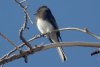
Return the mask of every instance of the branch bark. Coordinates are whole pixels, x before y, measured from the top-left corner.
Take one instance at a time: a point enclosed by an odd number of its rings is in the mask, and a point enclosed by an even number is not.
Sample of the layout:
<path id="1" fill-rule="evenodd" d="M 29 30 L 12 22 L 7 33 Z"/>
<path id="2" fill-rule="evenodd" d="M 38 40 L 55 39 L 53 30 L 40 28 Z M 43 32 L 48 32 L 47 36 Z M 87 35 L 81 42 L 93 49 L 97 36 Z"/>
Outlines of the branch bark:
<path id="1" fill-rule="evenodd" d="M 100 43 L 98 42 L 60 42 L 62 43 L 58 43 L 54 44 L 54 43 L 43 45 L 39 45 L 35 47 L 34 46 L 32 50 L 34 51 L 32 52 L 29 51 L 31 50 L 27 50 L 25 51 L 21 54 L 15 55 L 15 54 L 11 56 L 10 56 L 7 58 L 0 60 L 0 65 L 6 64 L 7 63 L 18 59 L 21 58 L 26 55 L 26 56 L 37 53 L 38 52 L 46 50 L 53 48 L 59 47 L 63 46 L 61 47 L 69 47 L 76 46 L 89 47 L 93 47 L 100 48 Z"/>

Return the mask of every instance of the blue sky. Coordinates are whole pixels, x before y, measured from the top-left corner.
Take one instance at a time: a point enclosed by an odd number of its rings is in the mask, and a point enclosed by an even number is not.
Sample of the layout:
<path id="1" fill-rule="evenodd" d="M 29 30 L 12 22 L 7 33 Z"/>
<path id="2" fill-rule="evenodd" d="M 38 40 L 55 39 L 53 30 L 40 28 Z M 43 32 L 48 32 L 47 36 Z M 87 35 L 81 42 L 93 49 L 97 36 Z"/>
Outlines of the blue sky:
<path id="1" fill-rule="evenodd" d="M 31 18 L 34 23 L 35 21 L 35 16 L 33 15 L 36 11 L 41 5 L 47 5 L 51 10 L 58 24 L 59 28 L 68 27 L 74 27 L 83 28 L 85 27 L 89 29 L 89 30 L 97 35 L 100 35 L 99 33 L 100 33 L 99 27 L 100 23 L 100 0 L 58 0 L 60 1 L 54 0 L 27 0 L 27 2 L 29 5 L 29 6 L 28 10 Z M 85 66 L 92 67 L 96 67 L 100 66 L 100 56 L 98 55 L 92 57 L 90 56 L 91 52 L 95 50 L 97 48 L 76 47 L 64 47 L 65 53 L 68 57 L 68 61 L 63 63 L 61 61 L 56 50 L 57 49 L 52 49 L 42 52 L 37 53 L 28 57 L 29 59 L 29 61 L 26 65 L 23 60 L 24 59 L 20 59 L 9 63 L 4 66 L 5 67 L 19 67 L 23 66 L 26 67 L 30 66 L 31 67 L 35 66 L 40 67 L 81 67 L 79 66 L 83 67 Z M 18 45 L 22 42 L 21 41 L 19 38 L 18 32 L 23 23 L 24 19 L 24 15 L 21 8 L 13 1 L 15 0 L 0 0 L 0 32 L 2 32 L 4 34 Z M 99 41 L 86 34 L 76 31 L 66 31 L 61 33 L 61 36 L 64 42 L 78 41 L 93 42 L 99 42 Z M 0 36 L 0 57 L 2 56 L 12 49 L 13 49 L 13 46 L 11 45 L 2 38 Z M 25 31 L 25 35 L 27 39 L 28 39 L 34 35 L 38 34 L 39 32 L 35 24 L 31 25 L 29 22 L 28 26 L 31 28 L 29 30 Z M 46 43 L 50 43 L 49 42 L 46 38 L 42 38 L 37 40 L 36 40 L 33 42 L 31 42 L 32 46 L 34 46 L 34 44 Z"/>

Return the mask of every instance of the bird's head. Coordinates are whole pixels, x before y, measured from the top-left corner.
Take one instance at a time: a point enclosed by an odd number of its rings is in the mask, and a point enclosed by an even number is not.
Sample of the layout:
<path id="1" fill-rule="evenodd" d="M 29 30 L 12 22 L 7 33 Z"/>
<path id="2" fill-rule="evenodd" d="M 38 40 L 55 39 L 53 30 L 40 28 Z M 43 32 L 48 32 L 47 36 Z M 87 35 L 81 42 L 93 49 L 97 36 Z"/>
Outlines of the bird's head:
<path id="1" fill-rule="evenodd" d="M 41 6 L 37 11 L 37 13 L 35 14 L 37 17 L 41 17 L 49 15 L 51 13 L 50 9 L 46 6 Z"/>

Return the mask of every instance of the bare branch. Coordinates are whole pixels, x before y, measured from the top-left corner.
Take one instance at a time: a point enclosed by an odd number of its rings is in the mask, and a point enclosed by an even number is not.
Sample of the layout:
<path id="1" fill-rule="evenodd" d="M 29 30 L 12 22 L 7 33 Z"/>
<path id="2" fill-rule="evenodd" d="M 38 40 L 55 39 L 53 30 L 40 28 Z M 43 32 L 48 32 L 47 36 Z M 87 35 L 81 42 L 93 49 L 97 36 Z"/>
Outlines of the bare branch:
<path id="1" fill-rule="evenodd" d="M 90 35 L 98 40 L 100 40 L 100 36 L 98 36 L 89 31 L 86 27 L 85 29 L 86 33 Z"/>
<path id="2" fill-rule="evenodd" d="M 91 36 L 91 32 L 88 30 L 88 33 L 86 30 L 88 29 L 85 28 L 83 29 L 77 28 L 71 27 L 73 28 L 62 28 L 58 30 L 54 30 L 57 31 L 64 31 L 71 30 L 78 31 L 82 32 Z M 27 42 L 30 42 L 43 36 L 47 34 L 47 33 L 43 34 L 36 35 L 28 40 Z M 1 58 L 1 59 L 5 57 L 7 55 L 9 55 L 16 51 L 16 48 L 15 48 L 9 52 Z M 20 48 L 21 48 L 26 44 L 24 43 L 23 43 L 18 46 Z M 96 38 L 94 37 L 97 36 L 97 39 L 100 37 L 92 33 L 92 37 Z M 50 32 L 49 31 L 49 33 L 50 33 Z"/>
<path id="3" fill-rule="evenodd" d="M 22 3 L 26 1 L 27 0 L 24 0 L 20 1 L 20 3 Z"/>
<path id="4" fill-rule="evenodd" d="M 27 29 L 28 18 L 30 21 L 31 21 L 27 11 L 27 6 L 25 6 L 21 3 L 24 3 L 25 0 L 24 0 L 20 2 L 16 0 L 14 1 L 19 4 L 21 8 L 22 8 L 25 15 L 25 20 L 23 25 L 19 31 L 19 35 L 21 40 L 23 41 L 21 42 L 26 43 L 23 45 L 26 45 L 30 50 L 31 53 L 32 51 L 32 46 L 28 43 L 30 42 L 26 42 L 28 41 L 24 38 L 23 33 L 25 29 Z M 28 59 L 26 55 L 23 56 L 25 62 L 27 63 L 28 61 Z M 24 51 L 19 52 L 22 54 L 23 52 Z"/>
<path id="5" fill-rule="evenodd" d="M 25 20 L 23 25 L 19 31 L 19 35 L 21 40 L 25 43 L 24 45 L 28 46 L 30 49 L 31 51 L 32 49 L 31 45 L 27 42 L 23 35 L 24 30 L 28 27 L 27 26 L 29 16 L 27 11 L 25 10 L 27 9 L 25 5 L 24 7 L 23 3 L 22 5 L 23 1 L 19 2 L 20 1 L 15 0 L 16 4 L 17 2 L 23 10 L 25 15 Z"/>
<path id="6" fill-rule="evenodd" d="M 24 26 L 23 25 L 19 32 L 20 39 L 24 42 L 22 43 L 26 43 L 24 45 L 28 46 L 30 49 L 31 50 L 32 50 L 32 46 L 28 43 L 30 42 L 27 42 L 25 38 L 23 36 L 23 32 L 25 28 L 22 28 L 26 26 Z"/>
<path id="7" fill-rule="evenodd" d="M 11 56 L 2 60 L 0 60 L 0 65 L 5 64 L 9 62 L 13 61 L 22 57 L 25 55 L 27 56 L 33 54 L 37 53 L 38 52 L 42 51 L 53 48 L 60 47 L 67 47 L 78 46 L 89 47 L 93 47 L 100 48 L 100 43 L 94 42 L 60 42 L 62 43 L 58 43 L 54 44 L 54 43 L 49 44 L 42 46 L 44 45 L 40 46 L 42 45 L 38 45 L 36 48 L 35 46 L 32 50 L 35 52 L 30 52 L 30 50 L 27 50 L 22 53 L 23 54 L 13 55 Z"/>
<path id="8" fill-rule="evenodd" d="M 19 4 L 19 5 L 23 10 L 25 14 L 26 14 L 28 18 L 32 25 L 33 23 L 29 15 L 27 9 L 26 11 L 27 8 L 28 7 L 21 4 L 26 1 L 24 0 L 20 2 L 17 0 L 14 1 Z"/>
<path id="9" fill-rule="evenodd" d="M 3 34 L 0 32 L 0 36 L 1 36 L 12 45 L 17 49 L 15 50 L 20 50 L 19 47 L 17 47 L 15 43 L 9 39 Z"/>

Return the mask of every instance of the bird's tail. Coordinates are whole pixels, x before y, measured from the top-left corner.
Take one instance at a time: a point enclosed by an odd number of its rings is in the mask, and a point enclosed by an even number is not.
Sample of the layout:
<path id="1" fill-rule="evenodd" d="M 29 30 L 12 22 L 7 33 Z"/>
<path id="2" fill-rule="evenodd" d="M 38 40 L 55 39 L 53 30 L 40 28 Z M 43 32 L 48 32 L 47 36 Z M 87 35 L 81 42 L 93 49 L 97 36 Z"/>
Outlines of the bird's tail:
<path id="1" fill-rule="evenodd" d="M 65 54 L 64 55 L 64 51 L 62 47 L 56 47 L 61 59 L 63 62 L 67 60 L 67 58 Z M 56 34 L 55 33 L 51 34 L 50 38 L 51 36 L 51 38 L 48 39 L 52 42 L 50 43 L 54 43 L 59 44 L 59 40 Z"/>
<path id="2" fill-rule="evenodd" d="M 62 47 L 57 47 L 57 50 L 59 54 L 61 59 L 63 60 L 61 61 L 66 61 L 67 59 L 67 57 L 65 55 Z"/>

